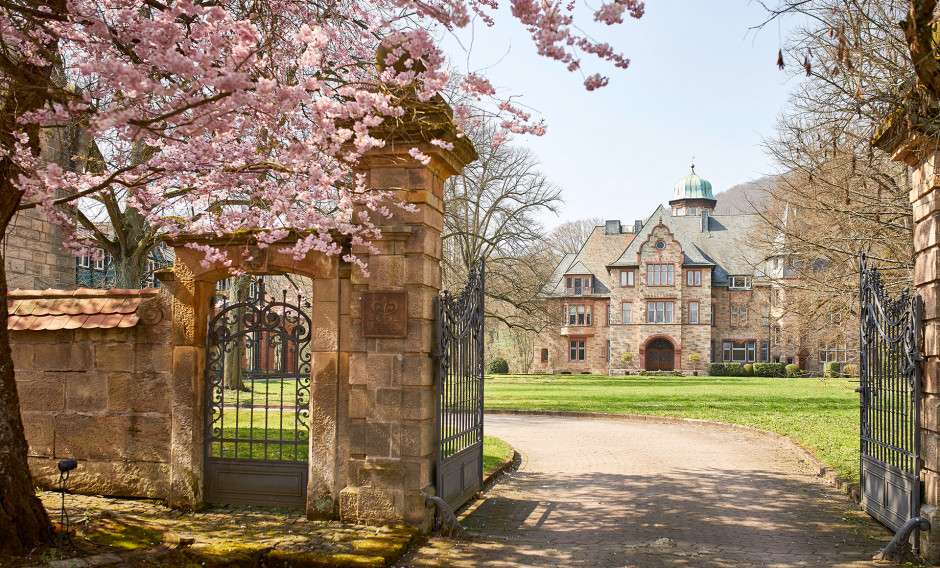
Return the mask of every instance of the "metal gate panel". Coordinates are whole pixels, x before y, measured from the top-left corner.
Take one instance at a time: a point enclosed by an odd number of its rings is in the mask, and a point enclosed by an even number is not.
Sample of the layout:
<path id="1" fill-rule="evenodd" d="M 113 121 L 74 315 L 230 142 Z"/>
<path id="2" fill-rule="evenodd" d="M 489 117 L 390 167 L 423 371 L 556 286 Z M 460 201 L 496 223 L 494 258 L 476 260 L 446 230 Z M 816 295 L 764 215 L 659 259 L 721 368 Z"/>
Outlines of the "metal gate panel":
<path id="1" fill-rule="evenodd" d="M 896 299 L 889 298 L 877 269 L 868 265 L 864 253 L 860 258 L 860 384 L 857 390 L 860 394 L 860 452 L 861 502 L 866 511 L 896 532 L 907 520 L 920 516 L 920 407 L 922 372 L 922 301 L 919 295 L 910 295 L 906 290 Z"/>
<path id="2" fill-rule="evenodd" d="M 309 444 L 310 354 L 309 347 L 311 324 L 302 296 L 289 300 L 285 290 L 279 300 L 266 294 L 261 280 L 247 301 L 221 305 L 219 311 L 210 321 L 207 342 L 207 416 L 205 475 L 205 501 L 209 503 L 304 507 L 306 503 Z"/>
<path id="3" fill-rule="evenodd" d="M 438 447 L 436 469 L 436 493 L 453 509 L 460 507 L 483 487 L 483 388 L 484 366 L 484 266 L 481 260 L 469 273 L 466 285 L 460 293 L 453 295 L 446 291 L 436 299 L 437 324 L 436 329 L 437 341 L 434 355 L 437 359 L 438 417 Z"/>

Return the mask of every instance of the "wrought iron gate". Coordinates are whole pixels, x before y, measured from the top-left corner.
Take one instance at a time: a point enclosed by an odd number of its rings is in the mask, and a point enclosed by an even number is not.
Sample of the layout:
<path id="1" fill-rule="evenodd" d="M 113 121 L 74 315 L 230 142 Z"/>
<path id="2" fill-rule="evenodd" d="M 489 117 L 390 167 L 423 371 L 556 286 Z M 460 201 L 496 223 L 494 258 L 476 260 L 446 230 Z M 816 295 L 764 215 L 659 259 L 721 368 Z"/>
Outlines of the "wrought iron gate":
<path id="1" fill-rule="evenodd" d="M 437 496 L 446 501 L 453 510 L 466 503 L 483 486 L 483 391 L 484 357 L 484 265 L 481 260 L 469 273 L 467 283 L 462 291 L 454 295 L 446 291 L 436 299 L 437 325 L 437 345 L 434 355 L 437 359 L 438 415 L 438 444 L 436 478 Z"/>
<path id="2" fill-rule="evenodd" d="M 205 482 L 206 503 L 217 503 L 303 507 L 305 503 L 308 471 L 311 320 L 305 312 L 303 298 L 289 299 L 285 291 L 278 300 L 266 294 L 261 280 L 247 301 L 220 306 L 218 313 L 210 320 L 207 344 L 207 412 Z"/>
<path id="3" fill-rule="evenodd" d="M 920 444 L 920 405 L 921 389 L 922 301 L 919 295 L 911 295 L 906 290 L 896 299 L 889 298 L 876 268 L 868 265 L 863 253 L 860 258 L 861 283 L 860 288 L 860 386 L 860 438 L 862 503 L 868 513 L 896 531 L 908 520 L 919 516 L 921 494 L 919 477 L 921 465 Z"/>

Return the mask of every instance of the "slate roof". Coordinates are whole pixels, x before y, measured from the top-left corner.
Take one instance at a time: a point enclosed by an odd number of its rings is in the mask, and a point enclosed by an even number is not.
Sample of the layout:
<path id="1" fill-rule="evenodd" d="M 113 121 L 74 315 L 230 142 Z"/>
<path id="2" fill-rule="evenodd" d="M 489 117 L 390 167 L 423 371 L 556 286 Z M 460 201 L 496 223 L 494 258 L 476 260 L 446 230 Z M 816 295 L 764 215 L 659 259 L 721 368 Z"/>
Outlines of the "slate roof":
<path id="1" fill-rule="evenodd" d="M 638 235 L 616 260 L 606 266 L 610 268 L 636 267 L 639 248 L 648 239 L 651 232 L 660 222 L 670 230 L 682 245 L 685 256 L 683 265 L 714 266 L 712 281 L 719 284 L 727 283 L 729 274 L 755 275 L 755 267 L 761 265 L 765 255 L 761 248 L 755 245 L 755 238 L 760 228 L 760 217 L 756 215 L 730 215 L 708 216 L 708 232 L 702 232 L 702 216 L 673 216 L 669 210 L 661 205 L 650 217 Z"/>
<path id="2" fill-rule="evenodd" d="M 606 264 L 617 257 L 630 243 L 634 236 L 632 233 L 622 233 L 606 234 L 605 226 L 600 226 L 595 228 L 580 251 L 576 254 L 568 254 L 556 268 L 552 276 L 543 289 L 543 294 L 551 296 L 565 296 L 565 283 L 564 278 L 565 274 L 578 275 L 592 275 L 593 295 L 610 295 L 610 277 Z"/>
<path id="3" fill-rule="evenodd" d="M 71 329 L 105 329 L 134 327 L 140 320 L 136 312 L 142 303 L 158 296 L 159 291 L 153 288 L 135 289 L 115 289 L 103 290 L 80 288 L 76 290 L 15 290 L 8 293 L 7 306 L 9 317 L 7 325 L 9 330 L 24 331 Z"/>

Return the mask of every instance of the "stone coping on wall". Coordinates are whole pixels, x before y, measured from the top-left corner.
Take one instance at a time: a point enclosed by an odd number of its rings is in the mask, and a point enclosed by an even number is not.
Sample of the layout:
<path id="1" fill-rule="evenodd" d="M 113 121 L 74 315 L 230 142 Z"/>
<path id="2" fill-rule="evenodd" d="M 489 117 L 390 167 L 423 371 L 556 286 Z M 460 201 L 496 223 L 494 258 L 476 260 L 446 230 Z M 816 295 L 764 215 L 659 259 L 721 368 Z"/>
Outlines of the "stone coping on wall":
<path id="1" fill-rule="evenodd" d="M 161 292 L 155 288 L 133 289 L 110 289 L 106 290 L 79 288 L 75 290 L 15 290 L 8 293 L 7 298 L 8 319 L 7 326 L 10 331 L 26 331 L 86 329 L 106 329 L 135 327 L 138 323 L 153 324 L 162 319 L 162 311 L 153 301 Z"/>

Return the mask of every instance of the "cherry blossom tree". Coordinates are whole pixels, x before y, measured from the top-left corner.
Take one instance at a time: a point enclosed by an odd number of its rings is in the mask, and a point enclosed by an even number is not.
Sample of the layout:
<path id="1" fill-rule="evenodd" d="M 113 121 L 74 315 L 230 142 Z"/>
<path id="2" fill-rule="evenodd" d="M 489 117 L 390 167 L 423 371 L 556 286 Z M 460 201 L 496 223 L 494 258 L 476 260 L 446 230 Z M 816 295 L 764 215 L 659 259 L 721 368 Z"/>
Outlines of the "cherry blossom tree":
<path id="1" fill-rule="evenodd" d="M 71 235 L 70 244 L 79 249 L 86 232 L 60 207 L 104 191 L 121 191 L 127 205 L 165 234 L 251 232 L 259 247 L 274 244 L 295 228 L 307 233 L 291 250 L 299 257 L 310 251 L 343 254 L 335 238 L 339 235 L 365 245 L 379 234 L 372 219 L 388 213 L 388 195 L 369 190 L 354 169 L 361 154 L 384 144 L 376 129 L 389 133 L 406 114 L 407 100 L 430 101 L 448 80 L 444 56 L 432 40 L 432 26 L 457 34 L 475 17 L 492 25 L 496 0 L 322 0 L 3 0 L 0 4 L 0 231 L 5 231 L 16 211 L 37 208 Z M 32 547 L 47 534 L 48 519 L 31 486 L 4 311 L 0 319 L 0 535 L 0 553 Z M 580 73 L 585 54 L 625 69 L 629 61 L 607 44 L 592 40 L 575 24 L 572 5 L 555 0 L 509 0 L 513 16 L 525 25 L 539 52 Z M 41 147 L 52 131 L 65 125 L 81 124 L 98 147 L 97 161 L 68 170 L 41 159 Z M 459 86 L 473 99 L 492 98 L 507 132 L 540 134 L 544 126 L 508 100 L 500 100 L 484 75 L 468 74 Z M 592 16 L 604 26 L 623 23 L 625 15 L 641 18 L 644 6 L 636 0 L 604 0 Z M 605 76 L 585 73 L 584 84 L 590 90 L 607 84 Z M 206 262 L 231 262 L 218 251 L 205 246 Z M 459 106 L 454 112 L 458 125 L 471 115 Z M 0 262 L 0 294 L 7 295 L 6 277 Z"/>

